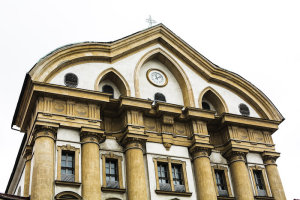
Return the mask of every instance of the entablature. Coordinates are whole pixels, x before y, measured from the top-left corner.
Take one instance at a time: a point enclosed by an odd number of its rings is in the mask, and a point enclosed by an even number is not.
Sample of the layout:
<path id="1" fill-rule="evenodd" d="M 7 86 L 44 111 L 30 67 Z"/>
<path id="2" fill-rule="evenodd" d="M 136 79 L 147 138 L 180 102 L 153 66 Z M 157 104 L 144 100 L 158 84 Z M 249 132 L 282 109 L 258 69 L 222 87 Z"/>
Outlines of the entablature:
<path id="1" fill-rule="evenodd" d="M 169 149 L 172 144 L 177 145 L 190 147 L 196 144 L 201 144 L 205 146 L 213 144 L 215 148 L 224 149 L 227 145 L 244 148 L 255 151 L 274 151 L 274 144 L 270 135 L 277 130 L 280 122 L 276 121 L 224 113 L 220 116 L 216 116 L 215 112 L 192 107 L 185 107 L 178 105 L 162 102 L 154 102 L 150 100 L 122 96 L 118 99 L 114 99 L 108 94 L 99 92 L 67 87 L 46 83 L 34 82 L 30 82 L 30 87 L 28 87 L 22 103 L 22 109 L 19 111 L 16 123 L 24 132 L 31 133 L 33 128 L 36 123 L 51 123 L 56 124 L 60 127 L 67 127 L 79 129 L 83 127 L 91 128 L 97 130 L 103 130 L 105 134 L 115 137 L 119 140 L 126 133 L 147 135 L 147 141 L 162 143 Z"/>

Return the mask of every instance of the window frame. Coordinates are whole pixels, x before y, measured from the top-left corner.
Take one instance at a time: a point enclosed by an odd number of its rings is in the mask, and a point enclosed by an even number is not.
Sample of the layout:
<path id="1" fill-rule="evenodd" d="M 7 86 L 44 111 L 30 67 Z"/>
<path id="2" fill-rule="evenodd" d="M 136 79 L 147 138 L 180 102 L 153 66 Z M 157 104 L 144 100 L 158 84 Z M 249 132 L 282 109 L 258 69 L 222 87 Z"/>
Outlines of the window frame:
<path id="1" fill-rule="evenodd" d="M 76 148 L 68 144 L 67 145 L 61 146 L 57 146 L 57 176 L 56 180 L 60 182 L 77 183 L 79 183 L 79 158 L 80 148 Z M 61 176 L 61 170 L 62 166 L 61 165 L 62 153 L 63 151 L 72 152 L 74 155 L 74 182 L 70 181 L 62 181 Z"/>
<path id="2" fill-rule="evenodd" d="M 216 193 L 218 197 L 233 197 L 232 191 L 231 189 L 231 185 L 229 180 L 228 169 L 227 167 L 220 165 L 213 165 L 212 168 L 212 172 L 215 188 Z M 219 170 L 224 172 L 225 181 L 227 189 L 228 196 L 220 196 L 219 191 L 217 185 L 215 173 L 215 170 Z"/>
<path id="3" fill-rule="evenodd" d="M 63 174 L 63 172 L 65 169 L 66 173 L 63 175 L 67 175 L 68 174 L 67 172 L 70 171 L 71 171 L 73 176 L 74 176 L 74 180 L 72 181 L 62 180 L 64 181 L 71 182 L 75 182 L 75 153 L 72 151 L 70 151 L 62 150 L 61 157 L 61 178 Z M 70 167 L 69 168 L 68 164 L 70 160 L 70 158 L 72 158 L 71 161 L 72 162 L 72 166 Z M 66 159 L 64 160 L 63 159 L 63 157 L 64 155 Z M 65 161 L 65 165 L 63 165 L 63 160 L 64 162 Z"/>
<path id="4" fill-rule="evenodd" d="M 264 167 L 257 165 L 253 166 L 251 166 L 249 167 L 252 180 L 252 184 L 254 189 L 254 196 L 261 197 L 270 197 L 272 196 L 270 190 L 268 183 L 266 172 Z M 258 192 L 255 179 L 253 171 L 256 171 L 254 170 L 261 171 L 263 181 L 263 185 L 266 191 L 266 196 L 260 196 Z"/>
<path id="5" fill-rule="evenodd" d="M 125 189 L 123 181 L 123 176 L 122 165 L 123 157 L 110 152 L 111 153 L 106 154 L 102 154 L 101 159 L 102 157 L 102 188 L 101 186 L 102 191 L 108 191 L 123 192 L 121 193 L 125 192 Z M 113 188 L 107 187 L 106 176 L 106 159 L 116 160 L 117 175 L 117 179 L 119 183 L 119 188 Z"/>
<path id="6" fill-rule="evenodd" d="M 189 190 L 187 175 L 186 168 L 186 162 L 184 161 L 179 160 L 175 160 L 168 158 L 153 158 L 155 172 L 156 182 L 156 188 L 155 192 L 159 194 L 167 194 L 174 195 L 191 196 L 192 194 Z M 171 186 L 171 191 L 167 191 L 163 190 L 160 189 L 159 179 L 158 172 L 158 163 L 165 163 L 167 167 L 168 171 L 168 179 L 169 183 Z M 175 187 L 173 179 L 172 169 L 172 165 L 177 165 L 181 166 L 182 180 L 183 184 L 185 188 L 185 192 L 181 192 L 175 191 Z"/>

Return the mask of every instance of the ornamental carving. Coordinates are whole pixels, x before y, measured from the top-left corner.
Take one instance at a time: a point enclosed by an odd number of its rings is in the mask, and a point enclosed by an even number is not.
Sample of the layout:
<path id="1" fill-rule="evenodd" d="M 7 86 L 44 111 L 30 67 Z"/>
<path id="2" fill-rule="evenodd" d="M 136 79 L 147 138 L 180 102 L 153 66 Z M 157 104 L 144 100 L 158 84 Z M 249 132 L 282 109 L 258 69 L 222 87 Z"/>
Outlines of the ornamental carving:
<path id="1" fill-rule="evenodd" d="M 76 116 L 77 115 L 81 117 L 88 117 L 88 106 L 83 104 L 76 104 L 75 109 Z"/>
<path id="2" fill-rule="evenodd" d="M 35 140 L 38 137 L 49 137 L 53 139 L 55 139 L 57 131 L 57 127 L 53 127 L 44 125 L 36 125 L 35 128 L 34 133 L 33 135 Z"/>
<path id="3" fill-rule="evenodd" d="M 240 161 L 245 162 L 246 160 L 246 158 L 247 152 L 234 151 L 230 151 L 232 152 L 227 153 L 224 155 L 227 160 L 228 160 L 229 164 L 234 163 L 232 162 Z"/>
<path id="4" fill-rule="evenodd" d="M 104 142 L 106 138 L 103 134 L 99 133 L 90 132 L 86 131 L 80 133 L 80 138 L 81 142 L 86 143 L 96 143 L 98 144 Z"/>
<path id="5" fill-rule="evenodd" d="M 58 100 L 54 100 L 53 103 L 54 112 L 58 113 L 62 113 L 65 114 L 66 107 L 66 103 L 64 101 Z"/>

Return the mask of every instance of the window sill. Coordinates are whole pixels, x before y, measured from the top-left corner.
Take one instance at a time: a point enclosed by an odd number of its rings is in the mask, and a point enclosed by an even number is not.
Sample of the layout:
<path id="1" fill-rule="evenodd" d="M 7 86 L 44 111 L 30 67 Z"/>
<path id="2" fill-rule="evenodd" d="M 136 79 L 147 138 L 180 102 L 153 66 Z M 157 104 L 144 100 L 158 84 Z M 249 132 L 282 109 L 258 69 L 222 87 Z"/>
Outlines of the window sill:
<path id="1" fill-rule="evenodd" d="M 156 190 L 154 191 L 158 194 L 170 195 L 185 196 L 190 196 L 193 194 L 190 192 L 182 192 L 170 191 Z"/>
<path id="2" fill-rule="evenodd" d="M 222 196 L 218 196 L 217 199 L 220 200 L 234 200 L 235 198 L 234 197 Z"/>
<path id="3" fill-rule="evenodd" d="M 101 190 L 104 192 L 112 192 L 121 193 L 125 193 L 126 191 L 126 189 L 116 188 L 101 187 Z"/>
<path id="4" fill-rule="evenodd" d="M 255 196 L 255 200 L 274 200 L 274 197 L 262 196 Z"/>
<path id="5" fill-rule="evenodd" d="M 68 186 L 79 187 L 81 186 L 81 183 L 79 182 L 71 182 L 65 181 L 55 180 L 55 184 L 58 185 Z"/>

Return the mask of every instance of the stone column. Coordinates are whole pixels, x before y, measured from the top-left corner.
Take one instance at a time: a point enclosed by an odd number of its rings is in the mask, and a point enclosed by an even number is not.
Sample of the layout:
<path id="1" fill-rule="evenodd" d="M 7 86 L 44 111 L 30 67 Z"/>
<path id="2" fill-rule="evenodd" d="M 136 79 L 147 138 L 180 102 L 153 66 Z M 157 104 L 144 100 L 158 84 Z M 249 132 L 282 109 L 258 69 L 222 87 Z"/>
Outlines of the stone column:
<path id="1" fill-rule="evenodd" d="M 88 200 L 101 200 L 101 193 L 100 170 L 100 158 L 99 143 L 104 141 L 103 133 L 93 130 L 82 128 L 80 138 L 81 136 L 82 148 L 81 166 L 82 180 L 82 195 L 83 199 Z"/>
<path id="2" fill-rule="evenodd" d="M 232 151 L 227 155 L 224 156 L 227 157 L 230 167 L 231 174 L 235 196 L 236 200 L 254 200 L 254 196 L 252 187 L 249 175 L 248 169 L 246 165 L 246 152 Z"/>
<path id="3" fill-rule="evenodd" d="M 53 199 L 54 191 L 54 170 L 55 156 L 54 149 L 56 133 L 56 128 L 51 127 L 47 126 L 36 126 L 34 134 L 34 161 L 32 178 L 31 195 L 31 200 L 40 200 Z"/>
<path id="4" fill-rule="evenodd" d="M 32 147 L 30 146 L 26 146 L 24 154 L 24 157 L 26 161 L 25 162 L 25 169 L 24 186 L 24 196 L 27 197 L 29 196 L 30 177 L 31 169 L 32 150 Z"/>
<path id="5" fill-rule="evenodd" d="M 276 200 L 286 200 L 286 198 L 281 180 L 279 174 L 277 167 L 276 160 L 279 156 L 280 155 L 276 156 L 271 155 L 263 154 L 263 158 L 270 186 L 272 194 L 275 199 Z"/>
<path id="6" fill-rule="evenodd" d="M 197 148 L 192 149 L 191 152 L 193 156 L 194 169 L 195 173 L 195 177 L 197 193 L 198 200 L 217 200 L 217 197 L 216 193 L 213 179 L 212 174 L 209 156 L 210 152 L 211 151 L 207 148 L 195 147 Z"/>
<path id="7" fill-rule="evenodd" d="M 146 177 L 144 160 L 143 155 L 143 145 L 144 141 L 140 139 L 130 138 L 128 138 L 124 144 L 125 148 L 126 168 L 126 177 L 127 189 L 128 199 L 133 200 L 146 200 L 148 199 L 147 194 L 147 190 Z"/>

